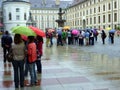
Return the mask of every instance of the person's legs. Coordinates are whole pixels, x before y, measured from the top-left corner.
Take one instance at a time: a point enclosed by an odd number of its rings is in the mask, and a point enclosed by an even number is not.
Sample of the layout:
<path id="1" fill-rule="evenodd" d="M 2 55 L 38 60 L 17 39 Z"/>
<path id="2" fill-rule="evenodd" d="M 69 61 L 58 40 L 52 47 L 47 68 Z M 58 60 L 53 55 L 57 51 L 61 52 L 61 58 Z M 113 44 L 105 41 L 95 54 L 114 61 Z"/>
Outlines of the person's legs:
<path id="1" fill-rule="evenodd" d="M 36 77 L 35 68 L 35 63 L 31 63 L 33 64 L 29 64 L 30 70 L 31 83 L 31 85 L 35 85 L 36 81 Z"/>
<path id="2" fill-rule="evenodd" d="M 18 72 L 18 68 L 19 66 L 17 61 L 15 60 L 12 62 L 14 71 L 14 76 L 15 88 L 18 88 L 19 86 L 19 79 Z"/>
<path id="3" fill-rule="evenodd" d="M 41 60 L 41 56 L 40 59 L 39 57 L 37 61 L 36 59 L 37 71 L 38 73 L 42 73 L 42 67 Z"/>
<path id="4" fill-rule="evenodd" d="M 4 63 L 6 63 L 6 51 L 7 51 L 5 47 L 3 47 L 3 51 Z"/>
<path id="5" fill-rule="evenodd" d="M 24 87 L 24 72 L 23 74 L 24 70 L 24 61 L 22 60 L 23 61 L 19 61 L 19 65 L 20 75 L 20 86 L 23 87 Z"/>
<path id="6" fill-rule="evenodd" d="M 28 61 L 26 57 L 25 64 L 24 76 L 26 77 L 28 75 L 29 67 Z"/>

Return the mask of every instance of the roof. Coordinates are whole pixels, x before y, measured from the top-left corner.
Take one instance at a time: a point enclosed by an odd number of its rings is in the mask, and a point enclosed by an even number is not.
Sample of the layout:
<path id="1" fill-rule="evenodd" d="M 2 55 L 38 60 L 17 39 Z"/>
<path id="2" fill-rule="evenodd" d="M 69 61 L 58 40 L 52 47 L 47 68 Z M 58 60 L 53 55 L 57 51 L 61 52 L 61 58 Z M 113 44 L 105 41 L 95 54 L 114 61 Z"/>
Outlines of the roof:
<path id="1" fill-rule="evenodd" d="M 31 6 L 31 8 L 65 8 L 69 6 L 71 6 L 69 5 L 73 2 L 71 0 L 69 1 L 64 1 L 60 0 L 60 5 L 56 5 L 55 2 L 55 0 L 30 0 Z M 0 0 L 0 8 L 1 6 L 2 0 Z M 17 0 L 19 1 L 21 0 Z"/>
<path id="2" fill-rule="evenodd" d="M 55 0 L 30 0 L 31 4 L 32 2 L 31 6 L 32 4 L 31 8 L 65 8 L 69 6 L 70 5 L 70 1 L 60 1 L 60 5 L 56 5 L 55 2 Z"/>

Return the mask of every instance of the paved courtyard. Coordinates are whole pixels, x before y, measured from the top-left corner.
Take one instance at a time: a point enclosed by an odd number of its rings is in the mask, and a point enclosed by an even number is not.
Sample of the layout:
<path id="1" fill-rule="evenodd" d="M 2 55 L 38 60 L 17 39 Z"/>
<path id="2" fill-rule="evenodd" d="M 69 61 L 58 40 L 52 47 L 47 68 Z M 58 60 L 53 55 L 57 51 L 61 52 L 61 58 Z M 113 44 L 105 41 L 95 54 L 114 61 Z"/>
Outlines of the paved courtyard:
<path id="1" fill-rule="evenodd" d="M 54 39 L 54 43 L 53 47 L 45 47 L 45 43 L 44 46 L 44 54 L 42 58 L 42 62 L 43 72 L 40 76 L 39 73 L 37 76 L 39 81 L 37 86 L 31 87 L 25 87 L 21 89 L 15 89 L 18 90 L 120 90 L 120 37 L 116 37 L 115 39 L 115 43 L 114 44 L 110 44 L 108 43 L 108 39 L 106 39 L 106 44 L 104 45 L 102 45 L 100 38 L 95 44 L 94 46 L 83 46 L 73 45 L 67 46 L 69 45 L 61 46 L 56 46 L 56 42 Z M 0 90 L 15 90 L 14 86 L 13 77 L 13 69 L 11 65 L 9 64 L 6 66 L 3 65 L 2 49 L 0 46 L 0 62 L 1 66 L 0 71 Z M 25 84 L 28 83 L 29 83 L 30 78 L 29 75 L 27 79 L 26 77 Z"/>

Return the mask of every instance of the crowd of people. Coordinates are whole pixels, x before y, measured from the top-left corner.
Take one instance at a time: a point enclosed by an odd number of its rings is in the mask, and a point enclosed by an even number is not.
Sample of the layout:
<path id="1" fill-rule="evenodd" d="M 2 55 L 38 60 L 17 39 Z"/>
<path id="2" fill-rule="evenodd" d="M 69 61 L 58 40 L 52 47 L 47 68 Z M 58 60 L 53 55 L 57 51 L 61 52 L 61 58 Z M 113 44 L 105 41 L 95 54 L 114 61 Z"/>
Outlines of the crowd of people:
<path id="1" fill-rule="evenodd" d="M 81 46 L 86 45 L 86 46 L 90 45 L 94 45 L 98 38 L 99 33 L 101 36 L 101 40 L 103 44 L 105 44 L 105 40 L 108 34 L 109 39 L 110 43 L 114 44 L 112 43 L 114 43 L 114 34 L 116 33 L 110 32 L 109 33 L 109 34 L 106 33 L 105 30 L 98 31 L 97 29 L 85 30 L 78 30 L 78 33 L 77 34 L 73 34 L 72 31 L 73 30 L 63 29 L 61 30 L 56 30 L 56 32 L 54 32 L 56 36 L 55 35 L 57 42 L 57 46 L 61 45 L 62 46 L 67 44 L 70 45 L 79 45 Z M 47 48 L 49 46 L 51 47 L 53 44 L 53 39 L 52 41 L 53 37 L 53 32 L 50 32 L 46 31 L 46 44 Z"/>
<path id="2" fill-rule="evenodd" d="M 28 36 L 27 40 L 26 41 L 24 40 L 23 39 L 20 34 L 15 34 L 13 40 L 12 37 L 9 33 L 8 31 L 5 31 L 1 38 L 1 45 L 3 49 L 3 55 L 4 61 L 3 59 L 4 64 L 7 64 L 7 60 L 6 55 L 11 49 L 13 54 L 13 60 L 9 63 L 12 63 L 14 72 L 14 78 L 15 88 L 19 88 L 19 87 L 23 88 L 24 86 L 24 80 L 25 78 L 28 74 L 29 71 L 31 79 L 30 81 L 30 85 L 29 83 L 28 86 L 32 86 L 37 84 L 37 75 L 35 74 L 41 74 L 42 72 L 41 56 L 43 55 L 43 50 L 42 52 L 43 44 L 43 37 L 39 36 L 33 37 L 35 36 Z M 35 69 L 35 68 L 35 64 L 37 68 L 37 73 Z"/>

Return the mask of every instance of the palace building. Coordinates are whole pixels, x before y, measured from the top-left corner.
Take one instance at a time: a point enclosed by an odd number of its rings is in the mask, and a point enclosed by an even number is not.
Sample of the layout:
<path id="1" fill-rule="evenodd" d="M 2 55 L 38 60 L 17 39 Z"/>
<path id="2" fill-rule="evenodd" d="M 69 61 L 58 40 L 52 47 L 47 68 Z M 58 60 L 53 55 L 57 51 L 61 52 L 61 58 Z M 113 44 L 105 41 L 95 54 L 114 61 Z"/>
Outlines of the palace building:
<path id="1" fill-rule="evenodd" d="M 104 28 L 108 27 L 115 28 L 119 26 L 120 24 L 120 9 L 119 4 L 120 6 L 120 0 L 74 0 L 73 4 L 69 7 L 67 9 L 66 20 L 67 24 L 68 25 L 74 28 L 82 29 L 87 28 Z"/>
<path id="2" fill-rule="evenodd" d="M 104 28 L 108 27 L 115 28 L 119 26 L 120 24 L 120 9 L 119 4 L 120 6 L 120 1 L 118 0 L 79 0 L 69 1 L 51 0 L 11 0 L 3 0 L 2 5 L 2 11 L 4 16 L 3 20 L 0 20 L 2 23 L 3 21 L 4 27 L 5 29 L 9 29 L 13 26 L 20 25 L 26 25 L 29 15 L 29 12 L 31 12 L 34 20 L 36 22 L 36 26 L 40 28 L 41 29 L 46 30 L 44 29 L 49 27 L 54 28 L 58 28 L 58 26 L 57 22 L 54 21 L 59 18 L 58 16 L 59 8 L 62 8 L 65 13 L 64 12 L 63 19 L 65 19 L 66 20 L 65 25 L 70 26 L 71 26 L 71 28 L 81 29 L 90 28 Z M 2 19 L 1 15 L 0 18 Z"/>

